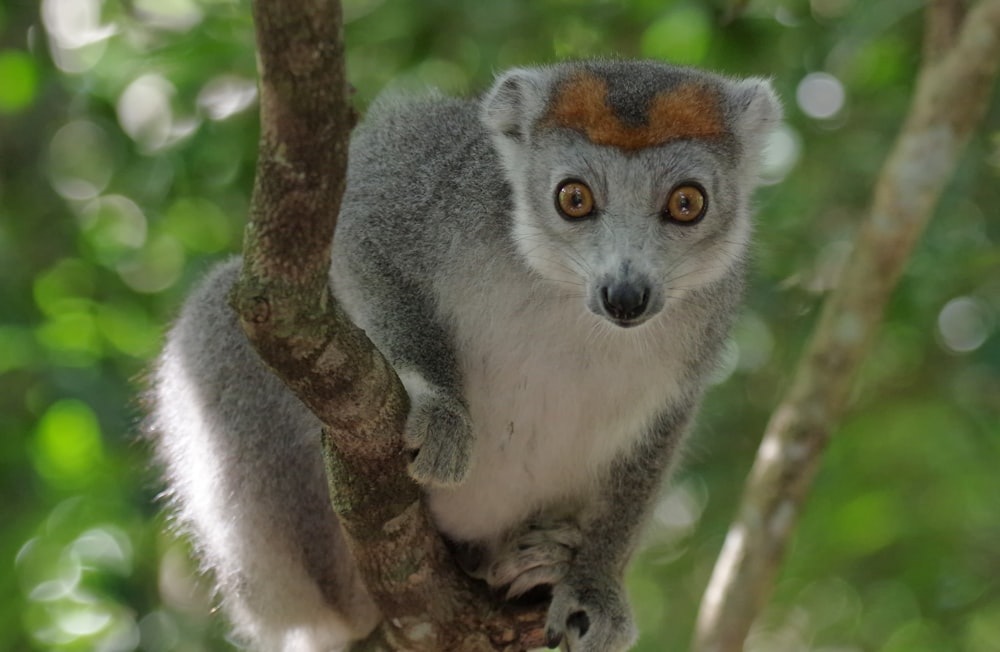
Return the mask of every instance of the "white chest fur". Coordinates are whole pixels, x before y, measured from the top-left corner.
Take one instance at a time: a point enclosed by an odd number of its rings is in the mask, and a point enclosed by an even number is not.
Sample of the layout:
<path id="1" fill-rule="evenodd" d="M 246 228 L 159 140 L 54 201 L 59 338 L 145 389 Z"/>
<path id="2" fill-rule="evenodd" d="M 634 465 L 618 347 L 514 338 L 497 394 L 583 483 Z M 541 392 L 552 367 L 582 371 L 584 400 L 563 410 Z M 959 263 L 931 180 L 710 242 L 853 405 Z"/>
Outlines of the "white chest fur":
<path id="1" fill-rule="evenodd" d="M 598 473 L 618 453 L 637 442 L 650 422 L 679 391 L 678 345 L 658 316 L 638 329 L 621 329 L 588 312 L 580 297 L 557 296 L 540 286 L 527 293 L 522 283 L 517 289 L 498 285 L 478 289 L 490 295 L 487 300 L 459 301 L 454 317 L 457 334 L 457 352 L 476 438 L 470 477 L 459 487 L 429 491 L 431 509 L 442 531 L 459 540 L 490 540 L 539 510 L 560 510 L 585 500 Z"/>

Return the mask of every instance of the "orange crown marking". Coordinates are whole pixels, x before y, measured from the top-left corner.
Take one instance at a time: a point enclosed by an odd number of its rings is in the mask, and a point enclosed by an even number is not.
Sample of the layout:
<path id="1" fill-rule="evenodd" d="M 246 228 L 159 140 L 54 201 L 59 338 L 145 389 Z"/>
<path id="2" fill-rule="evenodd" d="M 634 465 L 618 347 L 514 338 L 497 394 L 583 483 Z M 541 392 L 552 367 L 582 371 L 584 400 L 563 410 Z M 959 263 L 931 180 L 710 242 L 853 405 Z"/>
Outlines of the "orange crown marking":
<path id="1" fill-rule="evenodd" d="M 598 145 L 611 146 L 624 150 L 634 150 L 661 145 L 673 140 L 688 138 L 710 138 L 724 135 L 726 131 L 719 107 L 718 97 L 715 92 L 697 83 L 689 82 L 661 92 L 654 97 L 648 109 L 646 125 L 634 126 L 623 123 L 607 103 L 608 83 L 590 72 L 581 72 L 562 83 L 542 122 L 544 126 L 565 127 L 583 132 L 590 141 Z"/>

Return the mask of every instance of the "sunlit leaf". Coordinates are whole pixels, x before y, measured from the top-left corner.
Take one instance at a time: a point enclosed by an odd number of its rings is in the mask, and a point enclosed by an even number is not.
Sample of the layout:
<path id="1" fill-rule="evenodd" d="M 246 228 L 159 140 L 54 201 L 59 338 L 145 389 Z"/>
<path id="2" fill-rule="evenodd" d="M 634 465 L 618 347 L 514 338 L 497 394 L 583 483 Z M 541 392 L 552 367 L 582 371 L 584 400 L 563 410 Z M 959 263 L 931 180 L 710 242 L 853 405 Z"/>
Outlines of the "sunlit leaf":
<path id="1" fill-rule="evenodd" d="M 141 208 L 130 198 L 120 195 L 105 195 L 88 203 L 81 212 L 84 237 L 93 250 L 96 257 L 105 265 L 112 266 L 128 253 L 136 251 L 144 245 L 147 235 L 147 220 Z"/>
<path id="2" fill-rule="evenodd" d="M 38 423 L 32 441 L 33 461 L 37 472 L 54 488 L 68 488 L 84 486 L 90 482 L 103 460 L 104 455 L 101 431 L 94 412 L 84 402 L 74 399 L 63 399 L 51 405 L 42 416 Z"/>
<path id="3" fill-rule="evenodd" d="M 136 305 L 123 303 L 102 305 L 97 308 L 97 322 L 101 335 L 106 339 L 118 350 L 127 355 L 138 357 L 145 357 L 153 354 L 161 338 L 162 326 L 151 319 L 149 313 Z"/>
<path id="4" fill-rule="evenodd" d="M 226 250 L 232 244 L 233 230 L 231 226 L 232 222 L 215 203 L 203 198 L 182 198 L 173 203 L 168 209 L 163 222 L 164 229 L 183 244 L 187 248 L 193 251 L 207 253 L 214 253 Z"/>
<path id="5" fill-rule="evenodd" d="M 644 56 L 682 64 L 696 64 L 702 61 L 708 52 L 712 36 L 711 21 L 701 4 L 681 4 L 671 8 L 658 20 L 648 27 L 642 36 L 641 51 Z"/>
<path id="6" fill-rule="evenodd" d="M 33 59 L 26 53 L 15 50 L 0 51 L 0 113 L 16 113 L 30 106 L 34 101 L 37 93 L 38 79 L 37 67 Z"/>
<path id="7" fill-rule="evenodd" d="M 67 366 L 85 367 L 94 364 L 102 352 L 102 348 L 96 323 L 93 316 L 89 310 L 74 310 L 56 314 L 41 324 L 36 331 L 37 340 L 47 349 L 50 358 L 55 364 Z"/>
<path id="8" fill-rule="evenodd" d="M 33 287 L 35 303 L 44 314 L 54 317 L 71 310 L 80 310 L 88 305 L 95 289 L 95 280 L 91 266 L 79 258 L 64 258 L 36 278 Z"/>

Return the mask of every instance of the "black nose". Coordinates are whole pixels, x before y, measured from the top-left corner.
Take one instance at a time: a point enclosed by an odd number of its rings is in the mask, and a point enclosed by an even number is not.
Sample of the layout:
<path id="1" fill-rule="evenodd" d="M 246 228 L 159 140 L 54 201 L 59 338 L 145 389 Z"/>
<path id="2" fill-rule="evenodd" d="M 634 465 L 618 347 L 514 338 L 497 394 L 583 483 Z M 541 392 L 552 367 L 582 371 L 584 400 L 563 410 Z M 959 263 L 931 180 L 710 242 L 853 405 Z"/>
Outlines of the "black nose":
<path id="1" fill-rule="evenodd" d="M 619 322 L 628 322 L 636 319 L 643 315 L 647 308 L 650 294 L 648 287 L 635 285 L 628 283 L 618 283 L 608 286 L 601 287 L 601 296 L 604 310 L 613 319 Z"/>

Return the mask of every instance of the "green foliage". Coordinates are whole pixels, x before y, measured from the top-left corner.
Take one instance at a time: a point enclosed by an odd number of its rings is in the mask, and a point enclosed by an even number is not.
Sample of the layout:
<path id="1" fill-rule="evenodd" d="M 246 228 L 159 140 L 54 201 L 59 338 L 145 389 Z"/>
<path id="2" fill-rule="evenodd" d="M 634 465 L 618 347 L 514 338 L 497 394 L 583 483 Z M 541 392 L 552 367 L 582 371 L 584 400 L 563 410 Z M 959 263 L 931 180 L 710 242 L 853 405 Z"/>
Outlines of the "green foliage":
<path id="1" fill-rule="evenodd" d="M 681 4 L 668 9 L 645 30 L 640 41 L 640 52 L 642 56 L 684 64 L 693 65 L 701 64 L 710 47 L 713 28 L 710 15 L 706 9 L 696 4 Z"/>
<path id="2" fill-rule="evenodd" d="M 154 503 L 159 484 L 139 437 L 141 380 L 185 291 L 210 262 L 238 250 L 249 197 L 257 135 L 252 32 L 248 3 L 234 0 L 47 0 L 0 4 L 0 417 L 0 555 L 10 572 L 0 573 L 0 650 L 227 650 L 211 601 Z M 754 287 L 683 469 L 659 505 L 629 580 L 643 634 L 639 651 L 685 650 L 697 607 L 766 419 L 787 380 L 824 295 L 836 280 L 883 158 L 904 115 L 920 54 L 919 2 L 866 3 L 855 0 L 757 0 L 735 23 L 720 24 L 726 3 L 685 0 L 543 0 L 536 1 L 346 0 L 348 67 L 361 109 L 384 87 L 435 87 L 468 94 L 483 89 L 496 69 L 560 58 L 608 55 L 655 57 L 773 78 L 787 106 L 787 125 L 775 138 L 760 191 Z M 999 141 L 987 132 L 975 140 L 908 269 L 857 389 L 850 416 L 832 443 L 771 606 L 757 624 L 748 651 L 995 652 L 1000 649 L 1000 228 Z M 986 124 L 998 125 L 1000 101 Z"/>
<path id="3" fill-rule="evenodd" d="M 34 101 L 37 93 L 38 71 L 34 61 L 26 52 L 16 51 L 10 51 L 0 52 L 0 79 L 4 79 L 4 85 L 0 92 L 0 113 L 15 113 L 31 105 Z"/>

